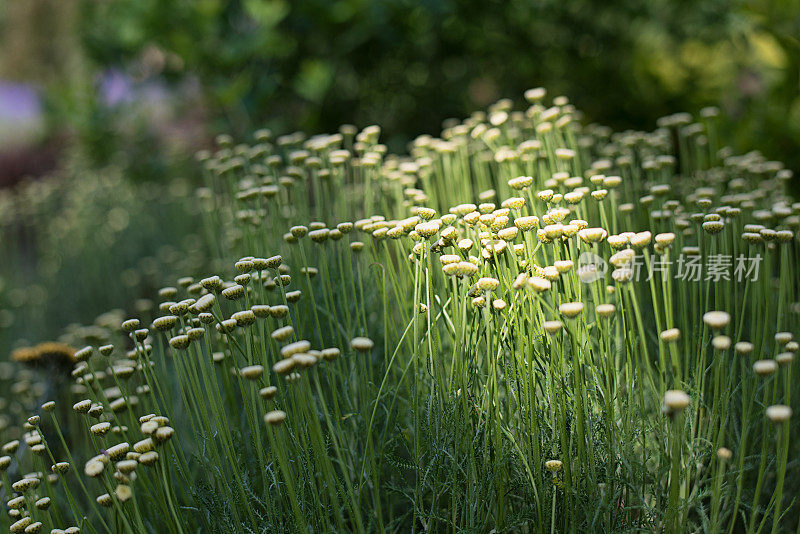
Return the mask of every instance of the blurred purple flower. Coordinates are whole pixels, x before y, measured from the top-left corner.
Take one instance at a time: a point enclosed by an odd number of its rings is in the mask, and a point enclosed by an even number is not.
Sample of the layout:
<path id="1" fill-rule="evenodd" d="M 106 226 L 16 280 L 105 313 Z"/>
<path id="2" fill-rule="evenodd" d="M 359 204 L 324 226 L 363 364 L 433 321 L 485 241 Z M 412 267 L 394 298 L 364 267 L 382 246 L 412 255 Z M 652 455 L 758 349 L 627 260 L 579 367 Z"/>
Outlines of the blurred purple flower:
<path id="1" fill-rule="evenodd" d="M 100 77 L 98 90 L 100 101 L 107 106 L 112 107 L 132 101 L 134 97 L 133 92 L 133 82 L 129 77 L 119 70 L 113 69 L 108 71 Z"/>
<path id="2" fill-rule="evenodd" d="M 28 84 L 17 83 L 0 80 L 0 122 L 34 122 L 41 118 L 42 110 L 42 104 L 38 93 L 34 87 Z"/>
<path id="3" fill-rule="evenodd" d="M 143 82 L 138 82 L 122 71 L 117 69 L 112 69 L 105 72 L 100 78 L 98 84 L 98 96 L 102 104 L 109 107 L 113 107 L 124 104 L 154 104 L 165 100 L 168 96 L 168 91 L 160 80 L 147 80 Z"/>

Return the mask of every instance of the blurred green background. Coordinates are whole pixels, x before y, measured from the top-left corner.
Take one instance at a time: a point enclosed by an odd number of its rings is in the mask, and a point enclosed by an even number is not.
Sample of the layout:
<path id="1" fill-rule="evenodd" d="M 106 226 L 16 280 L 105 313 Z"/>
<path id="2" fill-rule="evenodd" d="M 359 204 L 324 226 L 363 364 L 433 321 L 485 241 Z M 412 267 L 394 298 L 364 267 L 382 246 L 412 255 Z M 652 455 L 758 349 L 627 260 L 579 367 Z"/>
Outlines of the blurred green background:
<path id="1" fill-rule="evenodd" d="M 279 130 L 332 131 L 342 123 L 381 124 L 391 146 L 402 149 L 405 141 L 421 133 L 436 133 L 445 117 L 461 117 L 502 97 L 519 98 L 526 87 L 545 86 L 554 94 L 566 94 L 590 119 L 617 128 L 652 128 L 657 117 L 676 111 L 696 111 L 704 105 L 719 105 L 730 117 L 730 140 L 796 165 L 800 133 L 800 3 L 795 0 L 348 0 L 19 0 L 3 4 L 0 79 L 34 84 L 44 98 L 45 132 L 60 132 L 99 162 L 108 162 L 123 147 L 130 165 L 147 165 L 142 174 L 163 172 L 177 143 L 200 144 L 209 134 L 222 131 L 243 135 L 262 125 Z"/>
<path id="2" fill-rule="evenodd" d="M 0 184 L 5 253 L 0 258 L 0 341 L 4 327 L 33 339 L 73 321 L 87 321 L 124 299 L 137 297 L 130 284 L 114 285 L 142 257 L 183 256 L 177 250 L 192 250 L 191 203 L 176 201 L 168 207 L 150 202 L 197 173 L 190 156 L 223 131 L 240 138 L 265 125 L 278 133 L 335 131 L 341 123 L 381 124 L 389 149 L 402 151 L 409 140 L 422 133 L 438 133 L 444 118 L 465 116 L 505 96 L 520 101 L 524 89 L 544 85 L 552 95 L 565 94 L 588 119 L 620 129 L 654 129 L 656 118 L 677 111 L 695 112 L 707 105 L 719 105 L 725 117 L 724 140 L 740 151 L 757 149 L 795 169 L 800 168 L 800 8 L 798 0 L 230 0 L 0 0 Z M 84 223 L 76 214 L 94 208 L 97 225 L 127 214 L 117 237 L 99 242 L 88 227 L 68 229 Z M 122 295 L 99 290 L 89 302 L 70 282 L 90 272 L 92 283 L 128 288 Z M 149 264 L 150 287 L 169 279 L 171 271 L 153 259 Z M 50 177 L 49 202 L 35 202 L 42 194 L 26 177 Z M 30 285 L 40 289 L 36 300 L 25 292 Z M 89 270 L 70 257 L 97 263 Z M 56 240 L 48 224 L 62 228 Z M 16 308 L 29 310 L 22 320 Z"/>

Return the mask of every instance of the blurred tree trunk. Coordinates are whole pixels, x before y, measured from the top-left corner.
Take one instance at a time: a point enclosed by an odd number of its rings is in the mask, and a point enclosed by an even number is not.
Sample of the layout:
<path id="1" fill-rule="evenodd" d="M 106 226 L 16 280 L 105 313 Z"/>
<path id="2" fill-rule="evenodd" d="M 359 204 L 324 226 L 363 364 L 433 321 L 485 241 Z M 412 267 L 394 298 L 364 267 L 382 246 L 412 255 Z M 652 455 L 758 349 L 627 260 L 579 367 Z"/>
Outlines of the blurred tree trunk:
<path id="1" fill-rule="evenodd" d="M 0 78 L 8 80 L 33 83 L 42 86 L 47 86 L 64 81 L 70 77 L 70 72 L 79 60 L 81 53 L 77 33 L 75 29 L 80 0 L 7 0 L 2 3 L 0 42 L 0 48 L 3 52 L 0 56 Z"/>

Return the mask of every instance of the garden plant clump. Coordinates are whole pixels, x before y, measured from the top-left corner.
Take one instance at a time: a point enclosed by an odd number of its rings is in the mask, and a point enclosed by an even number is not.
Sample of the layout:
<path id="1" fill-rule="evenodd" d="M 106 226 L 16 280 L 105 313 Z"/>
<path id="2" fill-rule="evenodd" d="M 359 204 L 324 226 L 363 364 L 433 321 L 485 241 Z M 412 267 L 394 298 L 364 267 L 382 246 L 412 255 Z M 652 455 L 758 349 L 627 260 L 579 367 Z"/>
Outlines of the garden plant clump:
<path id="1" fill-rule="evenodd" d="M 792 373 L 798 346 L 800 205 L 788 196 L 791 172 L 755 153 L 736 155 L 718 145 L 717 110 L 665 117 L 653 133 L 622 132 L 580 123 L 580 115 L 563 96 L 546 103 L 544 90 L 526 91 L 527 108 L 519 112 L 508 100 L 413 142 L 406 157 L 387 153 L 377 126 L 309 137 L 258 131 L 251 145 L 220 136 L 217 151 L 197 154 L 206 184 L 195 192 L 196 224 L 215 271 L 189 270 L 158 291 L 157 308 L 131 316 L 107 315 L 90 327 L 72 328 L 55 343 L 18 349 L 3 368 L 1 481 L 5 509 L 0 525 L 12 532 L 170 532 L 668 532 L 797 532 L 800 528 L 798 423 L 792 413 L 800 394 Z"/>

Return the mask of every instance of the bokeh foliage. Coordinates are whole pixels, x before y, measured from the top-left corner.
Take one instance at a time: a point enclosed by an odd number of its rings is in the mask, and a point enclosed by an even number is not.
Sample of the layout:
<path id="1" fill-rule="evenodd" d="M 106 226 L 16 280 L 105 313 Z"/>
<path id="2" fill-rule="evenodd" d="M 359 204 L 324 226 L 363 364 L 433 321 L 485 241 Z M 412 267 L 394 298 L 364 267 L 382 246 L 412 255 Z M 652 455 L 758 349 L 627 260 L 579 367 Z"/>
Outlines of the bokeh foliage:
<path id="1" fill-rule="evenodd" d="M 203 265 L 192 211 L 193 201 L 186 181 L 174 180 L 167 184 L 133 183 L 123 176 L 118 165 L 91 173 L 84 171 L 85 163 L 71 162 L 68 167 L 43 180 L 24 182 L 11 189 L 0 190 L 0 311 L 0 344 L 7 348 L 1 359 L 16 345 L 51 339 L 69 324 L 90 322 L 101 313 L 122 305 L 136 309 L 152 306 L 142 299 L 151 298 L 156 289 L 171 279 L 175 268 L 196 269 Z"/>
<path id="2" fill-rule="evenodd" d="M 577 0 L 489 0 L 334 0 L 203 0 L 195 2 L 168 0 L 114 0 L 84 3 L 81 32 L 88 56 L 99 66 L 127 64 L 142 75 L 159 74 L 174 80 L 197 76 L 213 113 L 224 120 L 226 130 L 243 134 L 267 123 L 280 130 L 332 131 L 343 122 L 380 123 L 395 147 L 419 133 L 437 131 L 444 117 L 462 116 L 503 96 L 517 95 L 530 86 L 543 85 L 570 96 L 591 119 L 619 128 L 647 128 L 666 113 L 720 103 L 732 117 L 728 131 L 739 146 L 761 148 L 770 156 L 796 164 L 800 137 L 800 96 L 797 85 L 800 68 L 800 9 L 797 2 L 784 0 Z M 163 54 L 153 65 L 153 49 Z"/>

